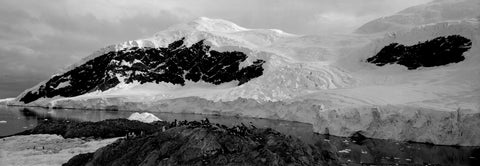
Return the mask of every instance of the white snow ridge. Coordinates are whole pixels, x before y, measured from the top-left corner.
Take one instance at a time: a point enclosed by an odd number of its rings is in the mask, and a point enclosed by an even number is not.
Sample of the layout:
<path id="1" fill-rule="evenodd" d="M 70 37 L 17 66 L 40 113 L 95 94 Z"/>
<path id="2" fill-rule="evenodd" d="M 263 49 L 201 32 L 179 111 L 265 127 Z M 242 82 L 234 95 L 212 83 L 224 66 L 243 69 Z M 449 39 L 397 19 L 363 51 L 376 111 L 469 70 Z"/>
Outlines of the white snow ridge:
<path id="1" fill-rule="evenodd" d="M 173 26 L 146 39 L 133 40 L 101 49 L 68 69 L 72 69 L 96 57 L 126 48 L 150 48 L 167 47 L 171 42 L 186 38 L 181 48 L 189 47 L 202 40 L 214 50 L 221 52 L 226 51 L 239 51 L 249 56 L 239 66 L 248 66 L 258 59 L 264 60 L 262 75 L 252 79 L 239 86 L 237 80 L 216 85 L 201 81 L 195 82 L 186 80 L 184 85 L 161 82 L 126 82 L 124 77 L 118 76 L 119 84 L 105 91 L 96 90 L 74 97 L 55 96 L 50 98 L 45 97 L 26 103 L 19 100 L 29 92 L 36 93 L 45 82 L 26 91 L 8 104 L 62 108 L 131 110 L 138 111 L 209 114 L 266 118 L 297 121 L 313 124 L 315 132 L 343 136 L 359 133 L 367 137 L 405 141 L 427 142 L 436 144 L 451 145 L 480 146 L 480 77 L 480 24 L 478 19 L 480 8 L 477 0 L 439 0 L 407 9 L 390 17 L 386 17 L 367 23 L 354 34 L 315 36 L 306 36 L 296 35 L 273 29 L 247 29 L 225 20 L 201 18 L 188 23 Z M 464 59 L 458 62 L 432 67 L 420 67 L 411 71 L 405 66 L 397 64 L 387 64 L 380 67 L 365 60 L 374 56 L 383 48 L 393 43 L 409 46 L 450 35 L 459 35 L 471 41 L 471 48 L 462 54 Z M 148 113 L 134 113 L 129 119 L 151 122 L 159 119 Z M 126 67 L 142 66 L 137 59 Z M 71 84 L 56 84 L 58 89 L 68 88 Z"/>

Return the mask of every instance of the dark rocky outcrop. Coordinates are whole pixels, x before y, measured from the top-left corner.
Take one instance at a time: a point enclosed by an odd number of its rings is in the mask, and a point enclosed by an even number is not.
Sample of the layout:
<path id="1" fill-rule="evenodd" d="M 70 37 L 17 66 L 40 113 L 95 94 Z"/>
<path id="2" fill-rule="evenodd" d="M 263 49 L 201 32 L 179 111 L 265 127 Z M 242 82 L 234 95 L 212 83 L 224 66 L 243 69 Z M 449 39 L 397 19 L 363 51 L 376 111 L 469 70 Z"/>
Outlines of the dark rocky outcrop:
<path id="1" fill-rule="evenodd" d="M 393 43 L 383 48 L 374 56 L 367 59 L 367 62 L 376 64 L 378 66 L 383 66 L 387 64 L 399 64 L 405 66 L 410 70 L 419 68 L 420 67 L 429 67 L 440 66 L 452 63 L 456 63 L 465 60 L 463 53 L 467 51 L 471 48 L 472 42 L 468 39 L 458 35 L 452 35 L 445 37 L 438 37 L 432 40 L 421 42 L 415 45 L 411 46 L 407 46 L 397 43 Z"/>
<path id="2" fill-rule="evenodd" d="M 171 43 L 167 48 L 142 48 L 134 47 L 118 51 L 113 51 L 97 57 L 65 73 L 54 76 L 44 84 L 40 86 L 38 90 L 31 91 L 20 97 L 20 102 L 29 103 L 43 97 L 51 98 L 55 96 L 72 97 L 98 90 L 105 91 L 119 84 L 121 80 L 118 80 L 117 76 L 124 78 L 126 83 L 137 81 L 141 83 L 153 82 L 157 83 L 164 82 L 181 85 L 184 85 L 186 80 L 195 82 L 202 81 L 217 85 L 223 83 L 234 81 L 238 81 L 238 85 L 243 84 L 254 78 L 261 76 L 263 73 L 263 65 L 266 61 L 258 59 L 251 64 L 240 68 L 240 63 L 244 62 L 247 58 L 246 54 L 236 51 L 219 52 L 214 50 L 210 50 L 210 46 L 206 45 L 203 40 L 196 43 L 189 47 L 184 46 L 184 39 Z"/>
<path id="3" fill-rule="evenodd" d="M 209 123 L 207 119 L 201 122 L 173 122 L 166 131 L 143 136 L 132 137 L 127 139 L 121 139 L 112 144 L 100 149 L 93 153 L 83 154 L 74 157 L 67 162 L 64 166 L 91 165 L 100 165 L 104 166 L 113 165 L 337 165 L 337 158 L 334 153 L 323 150 L 311 145 L 307 145 L 296 138 L 284 135 L 271 129 L 259 129 L 252 126 L 248 127 L 244 125 L 240 126 L 228 127 L 221 125 Z"/>
<path id="4" fill-rule="evenodd" d="M 65 138 L 79 138 L 83 137 L 102 138 L 107 138 L 120 137 L 124 136 L 128 134 L 145 135 L 154 133 L 162 129 L 163 126 L 167 126 L 168 122 L 163 122 L 145 123 L 138 121 L 133 121 L 125 119 L 111 119 L 97 122 L 80 122 L 68 120 L 48 120 L 40 121 L 38 125 L 34 128 L 14 135 L 44 134 L 55 134 L 63 136 Z"/>
<path id="5" fill-rule="evenodd" d="M 363 133 L 359 131 L 354 133 L 350 136 L 350 139 L 354 141 L 358 144 L 362 144 L 366 139 L 367 141 L 367 137 L 366 137 L 362 134 Z"/>

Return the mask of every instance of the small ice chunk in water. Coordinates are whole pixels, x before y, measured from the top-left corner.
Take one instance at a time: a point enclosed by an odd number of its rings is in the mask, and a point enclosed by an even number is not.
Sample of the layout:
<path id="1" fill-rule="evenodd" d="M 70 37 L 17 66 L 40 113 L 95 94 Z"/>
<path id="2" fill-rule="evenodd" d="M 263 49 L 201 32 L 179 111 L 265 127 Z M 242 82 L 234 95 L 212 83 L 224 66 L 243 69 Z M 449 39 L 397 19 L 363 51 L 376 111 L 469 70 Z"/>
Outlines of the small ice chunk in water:
<path id="1" fill-rule="evenodd" d="M 350 153 L 351 149 L 346 149 L 338 151 L 340 153 Z"/>

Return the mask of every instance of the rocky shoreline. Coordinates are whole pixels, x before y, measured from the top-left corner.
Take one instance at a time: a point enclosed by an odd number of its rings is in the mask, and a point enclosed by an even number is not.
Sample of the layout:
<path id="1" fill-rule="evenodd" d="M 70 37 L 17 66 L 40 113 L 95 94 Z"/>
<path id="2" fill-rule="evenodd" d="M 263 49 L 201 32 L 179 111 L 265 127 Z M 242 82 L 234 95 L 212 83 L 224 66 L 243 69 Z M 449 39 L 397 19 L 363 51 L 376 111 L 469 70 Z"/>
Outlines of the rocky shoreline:
<path id="1" fill-rule="evenodd" d="M 110 144 L 93 152 L 78 154 L 63 165 L 168 165 L 239 165 L 255 165 L 259 164 L 266 165 L 339 165 L 338 156 L 327 145 L 318 146 L 308 145 L 297 138 L 285 135 L 271 129 L 263 129 L 245 125 L 229 127 L 223 125 L 210 123 L 208 119 L 200 121 L 179 121 L 169 122 L 158 121 L 151 123 L 146 123 L 124 119 L 113 119 L 97 122 L 81 122 L 62 120 L 46 120 L 33 129 L 18 133 L 13 137 L 21 137 L 22 135 L 55 134 L 67 139 L 87 139 L 94 140 L 123 137 Z"/>
<path id="2" fill-rule="evenodd" d="M 41 121 L 39 125 L 32 129 L 28 130 L 15 134 L 16 135 L 46 134 L 52 134 L 59 135 L 65 138 L 83 138 L 104 139 L 108 138 L 121 137 L 125 136 L 129 134 L 134 134 L 138 135 L 143 134 L 151 134 L 156 132 L 162 129 L 162 127 L 169 125 L 167 122 L 158 121 L 153 123 L 144 123 L 139 121 L 123 119 L 108 119 L 103 121 L 95 122 L 83 122 L 68 120 L 47 120 Z"/>

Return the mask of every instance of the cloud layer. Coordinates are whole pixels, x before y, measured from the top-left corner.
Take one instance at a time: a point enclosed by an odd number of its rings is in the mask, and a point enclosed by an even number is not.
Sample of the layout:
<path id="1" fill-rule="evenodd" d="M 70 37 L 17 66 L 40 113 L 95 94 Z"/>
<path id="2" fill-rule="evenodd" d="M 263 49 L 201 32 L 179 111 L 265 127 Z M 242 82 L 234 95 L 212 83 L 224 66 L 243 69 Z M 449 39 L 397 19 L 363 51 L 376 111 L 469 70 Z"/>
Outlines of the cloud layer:
<path id="1" fill-rule="evenodd" d="M 300 1 L 280 0 L 243 0 L 239 1 L 225 0 L 138 0 L 134 1 L 126 0 L 53 0 L 44 1 L 34 0 L 0 0 L 0 98 L 13 97 L 19 94 L 23 90 L 32 86 L 94 51 L 109 44 L 118 43 L 123 41 L 147 37 L 171 25 L 188 21 L 201 16 L 226 19 L 248 28 L 274 28 L 297 34 L 349 33 L 367 21 L 383 16 L 392 14 L 407 7 L 427 2 L 430 0 L 304 0 Z"/>

